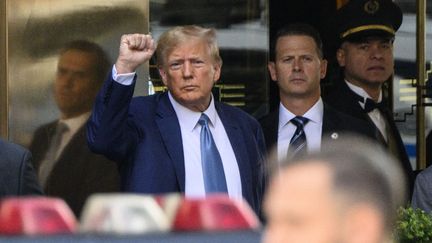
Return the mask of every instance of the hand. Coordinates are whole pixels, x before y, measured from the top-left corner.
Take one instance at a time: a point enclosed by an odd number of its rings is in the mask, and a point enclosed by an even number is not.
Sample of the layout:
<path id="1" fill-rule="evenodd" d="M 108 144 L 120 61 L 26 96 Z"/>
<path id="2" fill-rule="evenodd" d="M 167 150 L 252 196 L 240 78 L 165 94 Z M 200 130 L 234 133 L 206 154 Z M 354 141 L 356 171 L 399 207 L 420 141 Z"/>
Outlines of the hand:
<path id="1" fill-rule="evenodd" d="M 156 48 L 155 42 L 151 36 L 152 35 L 138 34 L 128 34 L 122 36 L 120 42 L 119 55 L 115 64 L 116 69 L 118 74 L 134 72 L 138 66 L 148 61 L 152 56 Z"/>

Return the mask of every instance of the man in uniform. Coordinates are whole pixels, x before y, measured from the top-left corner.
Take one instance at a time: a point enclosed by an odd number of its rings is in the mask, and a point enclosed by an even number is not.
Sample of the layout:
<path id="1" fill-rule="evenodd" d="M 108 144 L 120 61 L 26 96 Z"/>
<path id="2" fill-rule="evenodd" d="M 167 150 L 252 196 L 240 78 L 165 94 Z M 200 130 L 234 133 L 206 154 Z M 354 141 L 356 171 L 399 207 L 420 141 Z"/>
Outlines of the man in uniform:
<path id="1" fill-rule="evenodd" d="M 393 155 L 398 158 L 407 177 L 410 190 L 413 183 L 412 168 L 400 135 L 393 119 L 392 113 L 389 109 L 383 90 L 383 84 L 387 81 L 391 81 L 394 70 L 393 45 L 395 34 L 402 22 L 402 11 L 392 0 L 352 0 L 338 10 L 337 16 L 338 22 L 340 45 L 336 53 L 336 57 L 342 72 L 343 80 L 335 80 L 335 86 L 324 95 L 324 100 L 338 110 L 367 122 L 369 127 L 375 130 L 375 138 L 386 146 Z"/>

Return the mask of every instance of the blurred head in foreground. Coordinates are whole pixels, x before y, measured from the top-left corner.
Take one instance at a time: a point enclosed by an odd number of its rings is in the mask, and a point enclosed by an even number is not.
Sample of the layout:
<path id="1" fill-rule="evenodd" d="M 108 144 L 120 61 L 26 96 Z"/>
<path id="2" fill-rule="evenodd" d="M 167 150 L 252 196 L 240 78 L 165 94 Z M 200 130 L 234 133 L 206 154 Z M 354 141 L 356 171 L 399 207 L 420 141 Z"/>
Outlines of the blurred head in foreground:
<path id="1" fill-rule="evenodd" d="M 390 238 L 398 207 L 404 202 L 405 194 L 405 179 L 396 161 L 380 145 L 362 138 L 352 137 L 347 140 L 325 141 L 330 146 L 323 146 L 323 150 L 295 160 L 273 161 L 278 169 L 273 171 L 270 184 L 264 202 L 264 211 L 268 222 L 263 241 L 267 243 L 285 242 L 294 243 L 372 243 L 385 242 Z"/>

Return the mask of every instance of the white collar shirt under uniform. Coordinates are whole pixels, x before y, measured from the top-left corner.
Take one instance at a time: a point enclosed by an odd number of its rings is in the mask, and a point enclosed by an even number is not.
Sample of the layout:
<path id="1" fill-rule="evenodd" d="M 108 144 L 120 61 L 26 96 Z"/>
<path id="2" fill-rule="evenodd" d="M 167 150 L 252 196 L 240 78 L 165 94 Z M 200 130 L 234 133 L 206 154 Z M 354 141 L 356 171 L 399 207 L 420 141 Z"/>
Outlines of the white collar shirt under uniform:
<path id="1" fill-rule="evenodd" d="M 193 111 L 183 106 L 176 101 L 169 92 L 169 98 L 178 118 L 181 131 L 184 155 L 185 167 L 185 194 L 189 197 L 205 197 L 205 191 L 201 160 L 200 143 L 200 137 L 201 125 L 197 124 L 202 113 Z M 210 105 L 204 112 L 209 118 L 209 127 L 221 157 L 227 184 L 228 193 L 231 198 L 242 198 L 242 189 L 239 169 L 234 152 L 222 122 L 215 108 L 213 96 Z"/>
<path id="2" fill-rule="evenodd" d="M 308 152 L 320 150 L 321 146 L 322 132 L 322 128 L 324 109 L 324 105 L 321 98 L 302 116 L 309 119 L 309 120 L 304 127 L 304 130 L 306 137 Z M 290 141 L 294 134 L 297 128 L 290 120 L 297 116 L 288 110 L 280 102 L 279 111 L 279 117 L 277 147 L 278 157 L 283 158 L 287 156 L 288 149 Z"/>
<path id="3" fill-rule="evenodd" d="M 378 129 L 385 140 L 387 143 L 388 139 L 388 138 L 386 130 L 386 121 L 384 116 L 378 109 L 374 109 L 367 114 Z M 360 87 L 356 86 L 345 80 L 346 83 L 350 89 L 358 95 L 364 98 L 363 102 L 359 101 L 360 106 L 364 109 L 366 101 L 367 98 L 372 99 L 367 93 L 365 90 Z M 382 101 L 382 93 L 381 91 L 378 99 L 378 103 Z"/>

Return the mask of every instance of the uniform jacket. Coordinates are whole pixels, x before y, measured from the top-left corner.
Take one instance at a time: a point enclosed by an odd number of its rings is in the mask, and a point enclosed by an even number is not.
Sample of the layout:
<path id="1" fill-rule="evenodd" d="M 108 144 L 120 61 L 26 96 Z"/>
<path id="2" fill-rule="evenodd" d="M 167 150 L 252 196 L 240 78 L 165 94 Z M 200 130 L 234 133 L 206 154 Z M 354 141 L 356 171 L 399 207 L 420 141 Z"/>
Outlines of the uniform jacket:
<path id="1" fill-rule="evenodd" d="M 364 121 L 368 124 L 369 128 L 375 130 L 375 135 L 379 132 L 374 124 L 366 112 L 362 108 L 355 97 L 356 94 L 352 91 L 344 81 L 341 81 L 336 84 L 334 88 L 330 91 L 323 97 L 324 101 L 339 111 Z M 397 157 L 401 163 L 401 167 L 403 170 L 408 180 L 409 191 L 412 191 L 413 180 L 413 173 L 411 165 L 399 132 L 395 124 L 392 113 L 388 109 L 384 115 L 388 122 L 389 126 L 389 131 L 395 139 L 394 141 L 397 145 L 398 154 L 395 154 L 395 157 Z M 377 136 L 376 138 L 379 142 L 380 141 Z"/>

